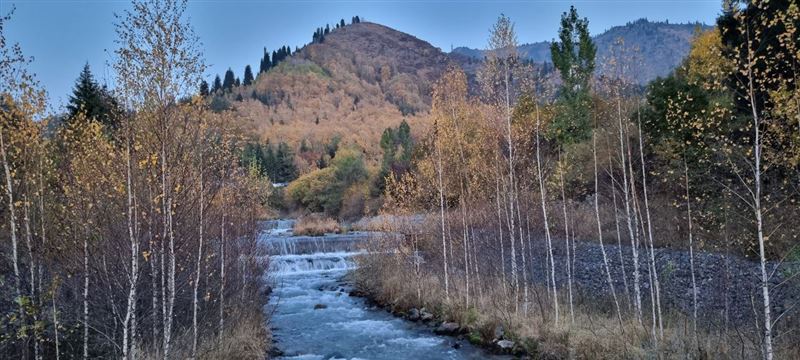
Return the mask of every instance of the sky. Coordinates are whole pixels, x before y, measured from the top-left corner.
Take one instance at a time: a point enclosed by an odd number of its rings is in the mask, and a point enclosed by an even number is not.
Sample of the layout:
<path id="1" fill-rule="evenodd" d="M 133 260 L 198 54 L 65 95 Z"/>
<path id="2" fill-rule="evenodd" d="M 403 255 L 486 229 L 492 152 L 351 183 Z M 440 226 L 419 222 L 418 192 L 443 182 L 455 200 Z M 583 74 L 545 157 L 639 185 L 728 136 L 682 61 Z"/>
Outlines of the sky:
<path id="1" fill-rule="evenodd" d="M 293 49 L 309 42 L 315 29 L 328 23 L 332 25 L 343 18 L 349 23 L 355 14 L 367 21 L 382 24 L 413 35 L 446 51 L 459 46 L 485 49 L 490 28 L 502 12 L 514 21 L 519 43 L 528 43 L 556 38 L 561 13 L 574 4 L 580 15 L 588 17 L 590 32 L 596 35 L 611 27 L 641 18 L 676 23 L 697 22 L 712 24 L 719 13 L 721 0 L 513 0 L 501 1 L 479 0 L 326 0 L 189 0 L 187 14 L 202 44 L 205 61 L 210 66 L 205 76 L 210 80 L 230 67 L 241 78 L 245 65 L 250 64 L 256 72 L 264 47 L 271 51 L 283 45 L 290 45 Z M 114 13 L 119 14 L 130 7 L 130 0 L 0 0 L 0 14 L 5 15 L 14 7 L 15 11 L 5 30 L 7 41 L 20 44 L 25 54 L 34 58 L 31 69 L 48 92 L 52 112 L 60 112 L 68 101 L 73 85 L 84 64 L 88 62 L 98 82 L 113 87 L 114 76 L 110 65 L 115 59 Z"/>

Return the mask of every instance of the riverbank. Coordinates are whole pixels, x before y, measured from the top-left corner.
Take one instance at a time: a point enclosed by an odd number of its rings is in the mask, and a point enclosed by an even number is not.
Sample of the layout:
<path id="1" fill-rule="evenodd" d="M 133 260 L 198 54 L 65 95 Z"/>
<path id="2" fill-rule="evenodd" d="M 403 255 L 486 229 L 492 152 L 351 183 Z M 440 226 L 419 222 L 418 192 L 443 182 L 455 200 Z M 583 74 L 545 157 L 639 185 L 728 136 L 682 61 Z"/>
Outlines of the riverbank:
<path id="1" fill-rule="evenodd" d="M 397 316 L 426 323 L 431 328 L 446 326 L 442 330 L 453 329 L 452 334 L 495 352 L 508 353 L 531 358 L 609 358 L 618 359 L 641 358 L 719 358 L 746 359 L 758 357 L 758 332 L 744 326 L 719 327 L 712 323 L 701 323 L 695 336 L 692 318 L 672 308 L 665 308 L 662 331 L 650 325 L 650 300 L 644 302 L 644 323 L 640 325 L 630 310 L 630 303 L 623 298 L 621 290 L 617 287 L 622 309 L 621 317 L 617 317 L 613 300 L 609 293 L 588 287 L 570 293 L 562 287 L 558 292 L 558 321 L 550 290 L 546 285 L 532 281 L 527 286 L 521 285 L 516 299 L 510 276 L 505 281 L 499 276 L 485 275 L 476 279 L 474 275 L 468 288 L 463 271 L 451 269 L 447 293 L 439 274 L 440 264 L 435 257 L 425 258 L 424 254 L 402 246 L 398 251 L 390 254 L 374 252 L 371 256 L 362 258 L 352 276 L 358 293 Z M 596 276 L 604 276 L 604 269 L 579 263 L 581 273 L 597 272 Z M 797 349 L 784 338 L 783 357 L 794 358 Z M 699 254 L 701 264 L 713 255 Z M 663 250 L 664 263 L 669 261 L 669 250 Z M 572 310 L 568 300 L 573 295 Z"/>

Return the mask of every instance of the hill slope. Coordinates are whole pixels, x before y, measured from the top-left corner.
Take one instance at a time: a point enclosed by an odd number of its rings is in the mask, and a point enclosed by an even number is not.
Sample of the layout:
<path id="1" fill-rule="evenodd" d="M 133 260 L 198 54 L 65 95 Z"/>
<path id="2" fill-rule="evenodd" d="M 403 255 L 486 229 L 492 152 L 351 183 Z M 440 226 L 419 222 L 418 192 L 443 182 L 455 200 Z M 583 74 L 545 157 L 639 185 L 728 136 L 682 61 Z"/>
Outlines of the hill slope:
<path id="1" fill-rule="evenodd" d="M 632 76 L 634 81 L 640 84 L 645 84 L 659 76 L 666 75 L 679 64 L 688 53 L 692 37 L 698 27 L 705 30 L 711 28 L 701 24 L 672 24 L 665 22 L 652 22 L 645 19 L 641 19 L 622 26 L 616 26 L 594 37 L 597 46 L 598 74 L 603 75 L 609 75 L 613 72 L 608 60 L 612 55 L 612 49 L 619 38 L 623 39 L 628 56 L 623 57 L 624 62 L 633 69 Z M 537 63 L 551 62 L 550 47 L 549 41 L 518 45 L 520 55 Z M 463 47 L 453 49 L 453 53 L 475 58 L 483 58 L 485 51 Z M 638 60 L 633 58 L 634 53 Z"/>
<path id="2" fill-rule="evenodd" d="M 418 132 L 424 129 L 422 119 L 430 107 L 432 85 L 450 63 L 449 56 L 428 43 L 407 34 L 376 24 L 363 22 L 336 29 L 326 36 L 323 42 L 309 44 L 268 72 L 260 74 L 252 86 L 235 88 L 229 98 L 242 97 L 243 101 L 231 103 L 240 116 L 251 121 L 263 138 L 273 142 L 284 141 L 296 146 L 303 143 L 312 150 L 322 150 L 324 143 L 337 136 L 345 143 L 354 143 L 366 149 L 368 158 L 376 159 L 381 156 L 378 146 L 381 133 L 387 127 L 396 127 L 404 118 L 409 122 L 413 131 Z M 309 162 L 313 162 L 313 155 L 307 155 Z"/>

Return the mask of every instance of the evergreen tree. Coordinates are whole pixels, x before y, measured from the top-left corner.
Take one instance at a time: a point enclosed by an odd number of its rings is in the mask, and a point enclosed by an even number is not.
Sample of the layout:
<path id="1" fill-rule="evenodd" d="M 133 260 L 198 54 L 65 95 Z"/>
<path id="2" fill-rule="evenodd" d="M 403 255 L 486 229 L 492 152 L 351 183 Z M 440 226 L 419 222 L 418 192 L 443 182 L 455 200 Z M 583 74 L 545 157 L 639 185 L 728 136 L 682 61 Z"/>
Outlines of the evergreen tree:
<path id="1" fill-rule="evenodd" d="M 77 80 L 68 104 L 67 109 L 69 113 L 68 119 L 72 119 L 81 112 L 89 119 L 99 122 L 109 128 L 114 128 L 117 124 L 113 113 L 118 110 L 119 106 L 116 100 L 105 87 L 99 85 L 95 80 L 87 62 Z"/>
<path id="2" fill-rule="evenodd" d="M 275 156 L 276 160 L 275 181 L 278 182 L 288 182 L 295 179 L 297 176 L 297 169 L 294 163 L 294 155 L 287 143 L 281 142 L 278 146 Z"/>
<path id="3" fill-rule="evenodd" d="M 241 81 L 239 77 L 236 77 L 235 81 L 234 82 L 234 86 L 236 87 L 240 87 L 241 85 Z"/>
<path id="4" fill-rule="evenodd" d="M 557 104 L 560 110 L 550 126 L 550 135 L 563 143 L 571 143 L 588 139 L 591 131 L 590 113 L 591 101 L 589 86 L 595 66 L 596 47 L 592 40 L 588 30 L 588 19 L 579 17 L 574 6 L 571 6 L 569 11 L 562 14 L 559 39 L 551 44 L 551 53 L 553 64 L 559 71 L 562 81 Z"/>
<path id="5" fill-rule="evenodd" d="M 230 68 L 226 71 L 225 75 L 224 80 L 222 84 L 222 88 L 226 91 L 231 91 L 233 87 L 235 84 L 235 77 L 233 72 Z"/>
<path id="6" fill-rule="evenodd" d="M 345 25 L 345 20 L 343 19 L 341 19 L 339 25 L 339 26 L 343 28 L 344 26 L 345 28 L 346 23 Z"/>
<path id="7" fill-rule="evenodd" d="M 254 79 L 252 71 L 250 65 L 245 66 L 244 74 L 243 85 L 247 86 L 252 84 Z"/>
<path id="8" fill-rule="evenodd" d="M 263 162 L 266 174 L 271 180 L 275 182 L 279 182 L 277 179 L 277 162 L 273 148 L 271 144 L 268 141 L 264 146 L 265 150 L 263 152 Z"/>
<path id="9" fill-rule="evenodd" d="M 259 74 L 262 73 L 267 72 L 272 65 L 270 58 L 270 55 L 265 46 L 263 56 L 260 62 L 259 73 Z"/>
<path id="10" fill-rule="evenodd" d="M 222 82 L 219 75 L 216 75 L 211 91 L 212 93 L 216 93 L 220 91 L 222 88 Z"/>
<path id="11" fill-rule="evenodd" d="M 204 80 L 202 80 L 200 84 L 199 90 L 199 94 L 204 97 L 209 95 L 209 84 Z"/>

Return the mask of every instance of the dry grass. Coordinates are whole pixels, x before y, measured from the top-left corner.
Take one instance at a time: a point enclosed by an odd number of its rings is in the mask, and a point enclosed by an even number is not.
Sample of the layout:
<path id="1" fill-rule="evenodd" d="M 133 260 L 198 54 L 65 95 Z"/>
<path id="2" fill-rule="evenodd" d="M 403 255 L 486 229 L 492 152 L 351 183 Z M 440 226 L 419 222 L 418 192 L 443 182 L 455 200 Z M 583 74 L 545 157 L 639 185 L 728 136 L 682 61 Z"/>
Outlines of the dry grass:
<path id="1" fill-rule="evenodd" d="M 576 302 L 573 322 L 570 316 L 566 294 L 560 294 L 560 321 L 556 324 L 553 317 L 553 309 L 548 290 L 534 286 L 530 290 L 530 299 L 526 311 L 524 302 L 514 302 L 510 284 L 503 287 L 502 280 L 488 277 L 482 278 L 481 290 L 476 290 L 474 280 L 471 285 L 469 306 L 465 299 L 463 278 L 450 275 L 450 299 L 444 295 L 443 283 L 439 277 L 424 268 L 419 271 L 400 255 L 381 255 L 362 259 L 354 277 L 359 288 L 379 303 L 400 314 L 414 308 L 425 308 L 436 315 L 438 321 L 455 321 L 469 329 L 468 339 L 474 343 L 491 344 L 496 327 L 502 326 L 507 337 L 533 358 L 552 359 L 570 358 L 581 359 L 635 359 L 652 358 L 675 359 L 751 359 L 760 357 L 759 345 L 747 339 L 757 339 L 758 335 L 751 331 L 734 332 L 708 328 L 699 330 L 696 339 L 691 330 L 691 319 L 681 314 L 664 314 L 664 336 L 654 341 L 648 319 L 641 326 L 631 314 L 624 314 L 621 324 L 604 298 L 583 298 Z M 793 358 L 798 355 L 797 345 L 784 342 L 777 353 L 778 358 Z"/>
<path id="2" fill-rule="evenodd" d="M 221 337 L 213 331 L 205 331 L 210 326 L 202 326 L 201 331 L 201 336 L 198 340 L 197 359 L 217 359 L 236 360 L 265 359 L 270 348 L 271 340 L 271 335 L 267 329 L 264 315 L 259 308 L 253 308 L 247 309 L 242 307 L 226 316 L 226 327 Z M 181 359 L 191 359 L 192 331 L 190 327 L 178 334 L 173 342 L 170 358 Z M 152 349 L 146 351 L 142 358 L 154 360 L 161 359 L 163 355 Z M 215 324 L 211 328 L 216 328 Z"/>
<path id="3" fill-rule="evenodd" d="M 300 217 L 295 223 L 293 229 L 294 235 L 311 236 L 322 236 L 328 233 L 339 233 L 343 231 L 339 223 L 334 219 L 317 214 Z"/>

